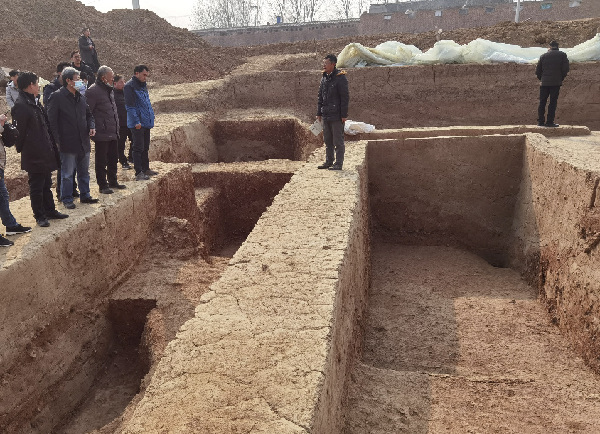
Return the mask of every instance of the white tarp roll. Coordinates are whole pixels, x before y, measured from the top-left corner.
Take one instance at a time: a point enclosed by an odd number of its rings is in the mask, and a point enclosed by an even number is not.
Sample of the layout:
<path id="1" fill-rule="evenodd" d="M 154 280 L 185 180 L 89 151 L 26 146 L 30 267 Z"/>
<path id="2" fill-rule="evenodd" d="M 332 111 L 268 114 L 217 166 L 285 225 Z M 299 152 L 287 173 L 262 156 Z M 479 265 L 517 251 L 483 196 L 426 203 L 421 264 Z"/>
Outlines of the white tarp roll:
<path id="1" fill-rule="evenodd" d="M 482 39 L 477 39 L 465 45 L 461 45 L 451 40 L 438 41 L 431 49 L 423 52 L 413 45 L 406 45 L 396 41 L 390 41 L 380 44 L 374 48 L 366 47 L 358 43 L 348 44 L 339 55 L 337 66 L 343 68 L 369 66 L 393 66 L 450 63 L 473 63 L 477 64 L 492 63 L 512 63 L 535 64 L 541 55 L 546 52 L 548 48 L 536 47 L 525 48 L 515 45 L 494 42 Z M 561 49 L 568 55 L 570 62 L 600 61 L 600 33 L 590 40 L 571 48 Z"/>

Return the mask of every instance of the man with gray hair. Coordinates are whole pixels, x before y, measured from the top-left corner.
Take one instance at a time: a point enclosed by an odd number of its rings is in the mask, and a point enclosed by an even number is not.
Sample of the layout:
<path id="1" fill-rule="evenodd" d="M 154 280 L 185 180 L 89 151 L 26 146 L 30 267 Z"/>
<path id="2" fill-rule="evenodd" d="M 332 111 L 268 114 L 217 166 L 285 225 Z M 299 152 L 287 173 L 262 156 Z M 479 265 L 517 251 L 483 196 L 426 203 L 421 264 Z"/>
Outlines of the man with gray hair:
<path id="1" fill-rule="evenodd" d="M 80 86 L 79 73 L 76 69 L 69 67 L 63 70 L 62 75 L 63 87 L 52 94 L 48 110 L 49 123 L 57 146 L 60 152 L 61 166 L 61 200 L 67 209 L 76 208 L 73 199 L 73 173 L 77 170 L 77 178 L 80 190 L 80 203 L 97 203 L 98 199 L 91 198 L 89 184 L 89 159 L 91 150 L 90 137 L 95 136 L 95 123 L 85 97 L 77 90 Z"/>
<path id="2" fill-rule="evenodd" d="M 118 183 L 117 178 L 119 124 L 118 110 L 116 105 L 113 88 L 114 73 L 110 67 L 104 65 L 99 67 L 95 84 L 90 87 L 86 93 L 87 102 L 96 124 L 96 134 L 92 139 L 95 143 L 95 166 L 96 178 L 100 193 L 105 194 L 112 194 L 114 189 L 123 189 L 127 186 Z"/>

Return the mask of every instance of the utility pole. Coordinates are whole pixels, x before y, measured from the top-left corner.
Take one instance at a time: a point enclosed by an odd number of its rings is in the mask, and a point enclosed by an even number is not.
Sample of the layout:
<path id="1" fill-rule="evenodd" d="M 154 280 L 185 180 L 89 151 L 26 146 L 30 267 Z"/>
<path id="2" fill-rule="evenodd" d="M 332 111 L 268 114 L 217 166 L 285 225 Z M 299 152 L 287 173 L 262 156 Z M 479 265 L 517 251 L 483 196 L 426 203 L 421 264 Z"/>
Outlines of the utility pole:
<path id="1" fill-rule="evenodd" d="M 140 9 L 140 7 L 139 0 L 132 0 L 133 5 L 133 9 Z"/>
<path id="2" fill-rule="evenodd" d="M 517 3 L 515 17 L 515 23 L 519 23 L 520 15 L 520 4 L 521 0 L 517 0 Z"/>

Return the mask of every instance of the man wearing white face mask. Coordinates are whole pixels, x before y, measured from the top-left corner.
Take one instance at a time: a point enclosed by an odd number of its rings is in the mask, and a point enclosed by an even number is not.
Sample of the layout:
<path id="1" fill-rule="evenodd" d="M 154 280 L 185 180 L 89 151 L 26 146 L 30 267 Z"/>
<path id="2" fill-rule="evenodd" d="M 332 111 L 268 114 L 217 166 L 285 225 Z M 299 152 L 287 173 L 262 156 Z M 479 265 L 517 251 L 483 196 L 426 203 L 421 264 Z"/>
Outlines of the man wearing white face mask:
<path id="1" fill-rule="evenodd" d="M 64 69 L 62 73 L 63 87 L 52 94 L 48 112 L 49 121 L 53 136 L 60 152 L 61 166 L 61 200 L 67 209 L 75 208 L 72 195 L 73 181 L 73 173 L 76 168 L 80 192 L 80 203 L 97 203 L 98 199 L 91 198 L 89 184 L 89 161 L 91 148 L 90 137 L 95 135 L 95 122 L 85 97 L 76 89 L 76 84 L 79 80 L 79 72 L 71 67 Z"/>

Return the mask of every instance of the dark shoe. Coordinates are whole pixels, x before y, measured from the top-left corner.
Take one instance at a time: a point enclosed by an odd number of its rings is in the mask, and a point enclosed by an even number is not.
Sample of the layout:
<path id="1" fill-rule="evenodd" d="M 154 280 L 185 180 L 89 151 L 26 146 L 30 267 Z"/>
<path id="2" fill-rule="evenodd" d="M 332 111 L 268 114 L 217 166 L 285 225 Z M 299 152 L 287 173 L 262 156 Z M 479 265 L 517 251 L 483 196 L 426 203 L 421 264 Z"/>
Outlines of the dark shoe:
<path id="1" fill-rule="evenodd" d="M 113 190 L 108 187 L 104 187 L 99 190 L 101 194 L 113 194 L 114 192 Z M 80 201 L 83 202 L 83 200 Z"/>
<path id="2" fill-rule="evenodd" d="M 7 239 L 2 236 L 0 236 L 0 247 L 9 247 L 14 245 L 14 242 L 11 241 Z"/>
<path id="3" fill-rule="evenodd" d="M 538 122 L 537 125 L 537 126 L 542 127 L 546 126 L 544 125 L 546 124 L 542 122 Z"/>
<path id="4" fill-rule="evenodd" d="M 109 184 L 109 187 L 113 189 L 115 189 L 122 190 L 127 188 L 126 185 L 121 184 L 117 183 L 115 184 Z"/>
<path id="5" fill-rule="evenodd" d="M 144 171 L 144 173 L 148 176 L 153 176 L 158 175 L 158 172 L 148 169 L 149 170 Z"/>
<path id="6" fill-rule="evenodd" d="M 342 166 L 335 164 L 331 166 L 328 170 L 342 170 Z"/>
<path id="7" fill-rule="evenodd" d="M 326 169 L 330 168 L 333 164 L 334 163 L 328 163 L 326 162 L 322 164 L 317 167 L 319 169 Z"/>
<path id="8" fill-rule="evenodd" d="M 75 203 L 73 202 L 65 202 L 64 204 L 65 208 L 70 209 L 75 209 L 76 207 Z"/>
<path id="9" fill-rule="evenodd" d="M 128 170 L 132 169 L 131 165 L 127 162 L 122 164 L 122 169 Z"/>
<path id="10" fill-rule="evenodd" d="M 149 176 L 142 172 L 141 172 L 136 175 L 136 181 L 149 180 L 150 178 Z"/>
<path id="11" fill-rule="evenodd" d="M 86 197 L 88 198 L 82 198 L 80 199 L 80 203 L 91 204 L 95 204 L 99 202 L 99 199 L 90 197 Z"/>
<path id="12" fill-rule="evenodd" d="M 75 199 L 76 198 L 80 197 L 80 195 L 78 191 L 76 190 L 74 190 L 72 195 Z"/>
<path id="13" fill-rule="evenodd" d="M 553 123 L 546 123 L 545 126 L 547 127 L 556 128 L 560 126 L 559 124 Z"/>
<path id="14" fill-rule="evenodd" d="M 41 220 L 37 220 L 37 225 L 40 227 L 49 227 L 50 225 L 49 221 L 46 219 L 39 219 Z"/>
<path id="15" fill-rule="evenodd" d="M 62 213 L 57 210 L 55 210 L 53 211 L 48 213 L 47 216 L 48 219 L 64 219 L 69 217 L 69 215 Z M 74 209 L 75 205 L 75 204 L 72 204 Z"/>
<path id="16" fill-rule="evenodd" d="M 10 236 L 11 235 L 23 234 L 26 233 L 31 232 L 32 228 L 30 227 L 23 227 L 23 226 L 19 224 L 13 227 L 7 227 L 6 230 L 6 235 Z"/>

